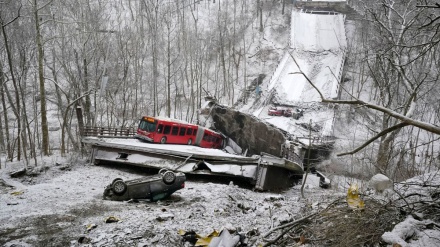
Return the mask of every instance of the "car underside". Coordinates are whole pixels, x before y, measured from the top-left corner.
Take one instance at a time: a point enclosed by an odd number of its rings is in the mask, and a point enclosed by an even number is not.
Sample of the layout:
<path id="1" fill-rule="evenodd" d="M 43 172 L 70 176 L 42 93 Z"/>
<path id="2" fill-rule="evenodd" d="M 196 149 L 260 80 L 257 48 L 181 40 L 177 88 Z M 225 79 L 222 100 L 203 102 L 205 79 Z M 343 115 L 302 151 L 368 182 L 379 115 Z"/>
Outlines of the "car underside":
<path id="1" fill-rule="evenodd" d="M 184 188 L 186 179 L 186 175 L 180 172 L 176 173 L 165 169 L 161 169 L 158 174 L 126 181 L 120 178 L 113 179 L 113 182 L 106 187 L 103 194 L 103 198 L 107 200 L 123 201 L 133 199 L 148 199 L 152 201 L 157 201 L 168 197 L 177 190 Z"/>

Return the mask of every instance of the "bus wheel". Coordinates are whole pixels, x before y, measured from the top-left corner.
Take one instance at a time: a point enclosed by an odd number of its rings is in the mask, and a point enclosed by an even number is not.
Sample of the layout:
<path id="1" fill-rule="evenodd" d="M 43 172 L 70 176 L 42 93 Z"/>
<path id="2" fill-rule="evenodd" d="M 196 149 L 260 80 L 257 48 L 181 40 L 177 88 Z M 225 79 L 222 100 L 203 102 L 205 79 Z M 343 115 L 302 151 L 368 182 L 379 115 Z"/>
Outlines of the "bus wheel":
<path id="1" fill-rule="evenodd" d="M 188 145 L 191 145 L 192 143 L 192 139 L 189 139 L 188 141 Z"/>
<path id="2" fill-rule="evenodd" d="M 161 138 L 160 142 L 161 144 L 165 144 L 167 139 L 166 138 L 165 136 Z"/>

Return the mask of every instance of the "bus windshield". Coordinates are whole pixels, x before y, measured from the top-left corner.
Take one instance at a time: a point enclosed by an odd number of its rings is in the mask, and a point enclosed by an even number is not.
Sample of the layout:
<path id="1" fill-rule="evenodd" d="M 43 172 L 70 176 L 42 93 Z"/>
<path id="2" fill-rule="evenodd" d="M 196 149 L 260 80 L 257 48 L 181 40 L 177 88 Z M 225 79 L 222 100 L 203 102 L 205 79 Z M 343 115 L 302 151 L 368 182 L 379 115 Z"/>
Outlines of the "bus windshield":
<path id="1" fill-rule="evenodd" d="M 139 128 L 145 131 L 150 132 L 155 132 L 156 128 L 156 122 L 150 122 L 143 120 L 142 119 L 139 125 Z"/>

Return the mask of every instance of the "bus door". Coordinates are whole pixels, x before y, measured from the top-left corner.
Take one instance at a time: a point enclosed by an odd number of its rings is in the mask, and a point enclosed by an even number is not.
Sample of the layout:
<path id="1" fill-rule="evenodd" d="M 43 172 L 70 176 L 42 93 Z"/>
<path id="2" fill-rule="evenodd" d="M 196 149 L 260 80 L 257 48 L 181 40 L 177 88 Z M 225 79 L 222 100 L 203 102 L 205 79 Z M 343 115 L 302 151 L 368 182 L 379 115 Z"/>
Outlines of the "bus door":
<path id="1" fill-rule="evenodd" d="M 160 124 L 158 128 L 158 133 L 160 133 L 156 135 L 157 137 L 155 140 L 156 143 L 162 143 L 164 144 L 169 142 L 169 134 L 170 136 L 172 126 L 171 125 L 167 123 L 162 123 L 164 124 Z"/>

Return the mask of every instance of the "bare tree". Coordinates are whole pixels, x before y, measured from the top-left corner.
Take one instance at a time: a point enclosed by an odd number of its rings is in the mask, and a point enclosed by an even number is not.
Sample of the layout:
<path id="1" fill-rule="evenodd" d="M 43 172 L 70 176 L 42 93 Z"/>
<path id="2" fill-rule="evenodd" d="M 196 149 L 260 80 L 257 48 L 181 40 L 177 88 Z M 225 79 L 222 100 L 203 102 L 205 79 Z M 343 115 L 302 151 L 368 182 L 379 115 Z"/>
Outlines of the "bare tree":
<path id="1" fill-rule="evenodd" d="M 44 155 L 49 155 L 49 137 L 47 116 L 46 101 L 46 92 L 44 74 L 44 65 L 43 38 L 41 32 L 41 26 L 40 22 L 39 11 L 45 7 L 53 1 L 51 0 L 45 3 L 39 7 L 36 0 L 34 0 L 32 5 L 35 24 L 36 36 L 36 42 L 38 54 L 38 75 L 40 94 L 40 103 L 41 119 L 42 141 L 42 150 Z"/>
<path id="2" fill-rule="evenodd" d="M 171 85 L 174 84 L 172 80 L 176 81 L 176 76 L 178 72 L 179 67 L 177 63 L 178 62 L 179 52 L 175 49 L 173 49 L 177 39 L 176 35 L 177 33 L 177 26 L 175 22 L 174 10 L 176 6 L 170 5 L 164 8 L 165 13 L 162 18 L 166 32 L 164 32 L 164 39 L 166 43 L 165 53 L 166 57 L 165 67 L 166 69 L 165 73 L 166 89 L 166 116 L 171 117 Z M 176 84 L 174 96 L 178 93 L 178 88 Z M 178 100 L 175 96 L 173 100 Z"/>
<path id="3" fill-rule="evenodd" d="M 21 5 L 16 16 L 7 21 L 3 20 L 2 13 L 0 15 L 0 26 L 2 33 L 6 54 L 9 73 L 11 77 L 12 83 L 14 88 L 15 96 L 15 101 L 11 96 L 7 87 L 6 88 L 7 83 L 2 83 L 2 92 L 5 92 L 17 121 L 17 159 L 20 160 L 21 158 L 21 148 L 20 135 L 22 128 L 20 113 L 20 103 L 19 88 L 15 73 L 13 58 L 11 47 L 11 45 L 8 39 L 8 34 L 6 30 L 6 27 L 15 21 L 20 17 L 20 13 Z M 8 152 L 8 157 L 12 162 L 13 156 L 11 144 L 10 148 L 10 152 Z M 3 102 L 3 107 L 6 114 L 6 106 Z M 9 120 L 5 114 L 5 121 Z M 6 9 L 10 9 L 7 6 Z M 3 78 L 4 76 L 3 72 L 2 74 Z M 8 124 L 8 122 L 5 123 Z"/>
<path id="4" fill-rule="evenodd" d="M 2 120 L 2 126 L 0 126 L 2 130 L 1 135 L 1 141 L 2 149 L 6 151 L 7 155 L 7 159 L 11 159 L 10 141 L 9 138 L 9 129 L 7 109 L 4 91 L 5 77 L 3 71 L 3 66 L 0 60 L 0 84 L 1 82 L 0 89 L 0 94 L 2 105 L 2 111 L 3 115 Z"/>
<path id="5" fill-rule="evenodd" d="M 150 41 L 152 54 L 151 56 L 152 62 L 152 71 L 153 75 L 152 77 L 153 89 L 150 94 L 153 99 L 153 115 L 158 115 L 158 104 L 159 106 L 158 97 L 158 93 L 159 74 L 158 67 L 159 53 L 158 55 L 159 49 L 158 50 L 159 42 L 159 23 L 160 25 L 159 18 L 160 13 L 159 10 L 160 4 L 158 0 L 143 0 L 143 4 L 146 16 L 147 16 L 147 24 L 148 24 L 151 42 Z"/>

